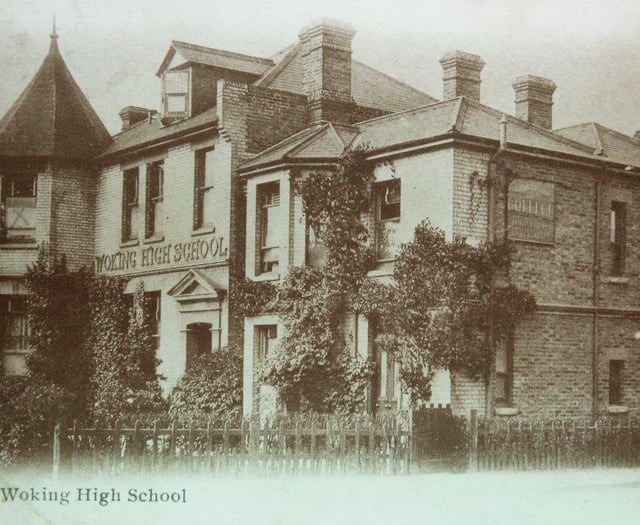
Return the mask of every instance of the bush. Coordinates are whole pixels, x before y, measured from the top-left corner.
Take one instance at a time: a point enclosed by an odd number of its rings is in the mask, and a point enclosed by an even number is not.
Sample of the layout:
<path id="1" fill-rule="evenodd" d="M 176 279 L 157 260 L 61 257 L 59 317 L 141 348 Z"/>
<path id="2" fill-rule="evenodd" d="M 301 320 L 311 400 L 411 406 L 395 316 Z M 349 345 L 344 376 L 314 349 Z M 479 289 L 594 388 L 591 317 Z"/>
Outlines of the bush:
<path id="1" fill-rule="evenodd" d="M 238 348 L 233 347 L 201 355 L 183 375 L 171 393 L 169 414 L 172 418 L 183 424 L 193 421 L 200 421 L 208 419 L 220 421 L 240 417 L 242 404 L 242 351 Z"/>
<path id="2" fill-rule="evenodd" d="M 63 424 L 70 423 L 65 420 L 75 402 L 74 396 L 67 391 L 50 382 L 28 378 L 8 377 L 0 386 L 0 464 L 9 464 L 24 460 L 36 461 L 43 459 L 50 460 L 51 444 L 55 424 L 59 422 Z"/>

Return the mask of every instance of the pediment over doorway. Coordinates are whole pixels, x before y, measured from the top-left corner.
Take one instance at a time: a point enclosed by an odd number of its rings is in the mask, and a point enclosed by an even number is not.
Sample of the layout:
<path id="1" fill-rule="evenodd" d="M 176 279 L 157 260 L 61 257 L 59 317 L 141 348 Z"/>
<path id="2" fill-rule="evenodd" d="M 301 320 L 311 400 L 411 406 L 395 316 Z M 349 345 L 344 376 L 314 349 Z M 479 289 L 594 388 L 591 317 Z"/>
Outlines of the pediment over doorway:
<path id="1" fill-rule="evenodd" d="M 178 302 L 189 301 L 222 301 L 225 296 L 226 291 L 208 275 L 204 271 L 196 269 L 192 269 L 187 271 L 173 287 L 168 291 L 168 295 L 173 296 Z"/>

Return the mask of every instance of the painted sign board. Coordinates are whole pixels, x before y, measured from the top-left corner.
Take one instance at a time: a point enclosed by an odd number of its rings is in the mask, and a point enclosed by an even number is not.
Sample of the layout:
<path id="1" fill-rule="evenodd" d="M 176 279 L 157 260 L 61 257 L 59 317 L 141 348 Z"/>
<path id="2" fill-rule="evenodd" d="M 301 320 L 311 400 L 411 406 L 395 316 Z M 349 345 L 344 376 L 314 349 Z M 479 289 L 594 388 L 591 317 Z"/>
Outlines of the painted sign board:
<path id="1" fill-rule="evenodd" d="M 554 244 L 555 185 L 551 182 L 546 182 L 530 179 L 514 179 L 509 186 L 508 201 L 508 239 L 547 244 Z"/>

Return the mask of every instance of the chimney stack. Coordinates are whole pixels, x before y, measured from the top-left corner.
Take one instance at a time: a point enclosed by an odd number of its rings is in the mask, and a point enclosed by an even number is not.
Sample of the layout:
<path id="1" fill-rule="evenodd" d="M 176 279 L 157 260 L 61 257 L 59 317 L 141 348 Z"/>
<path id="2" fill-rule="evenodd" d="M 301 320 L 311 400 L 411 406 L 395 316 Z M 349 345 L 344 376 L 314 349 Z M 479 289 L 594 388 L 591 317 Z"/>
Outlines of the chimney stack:
<path id="1" fill-rule="evenodd" d="M 552 129 L 552 116 L 553 94 L 557 86 L 553 81 L 544 78 L 531 75 L 526 75 L 516 78 L 512 85 L 515 91 L 516 96 L 515 101 L 516 106 L 515 113 L 517 117 L 537 126 L 550 130 Z"/>
<path id="2" fill-rule="evenodd" d="M 352 71 L 351 56 L 352 51 L 351 44 L 355 31 L 351 26 L 339 21 L 328 19 L 323 19 L 304 28 L 298 35 L 302 46 L 303 78 L 304 93 L 307 97 L 311 124 L 320 120 L 328 120 L 349 123 L 349 115 L 354 103 L 351 91 L 351 75 Z"/>
<path id="3" fill-rule="evenodd" d="M 443 96 L 444 100 L 449 100 L 460 96 L 464 96 L 473 100 L 480 101 L 481 72 L 485 64 L 480 56 L 460 51 L 453 51 L 444 55 L 440 60 L 443 70 Z"/>
<path id="4" fill-rule="evenodd" d="M 122 121 L 122 126 L 121 130 L 124 131 L 130 128 L 137 123 L 142 121 L 148 119 L 149 115 L 153 115 L 157 113 L 156 110 L 133 106 L 126 106 L 120 111 L 119 115 Z"/>

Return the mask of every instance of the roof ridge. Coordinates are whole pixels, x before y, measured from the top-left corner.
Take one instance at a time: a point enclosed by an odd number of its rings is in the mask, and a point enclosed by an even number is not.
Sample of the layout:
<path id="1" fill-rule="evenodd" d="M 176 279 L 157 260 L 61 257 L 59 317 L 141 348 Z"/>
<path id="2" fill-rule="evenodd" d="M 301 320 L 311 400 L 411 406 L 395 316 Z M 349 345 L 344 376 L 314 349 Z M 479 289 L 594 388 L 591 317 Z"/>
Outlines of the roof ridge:
<path id="1" fill-rule="evenodd" d="M 594 153 L 597 155 L 605 155 L 603 146 L 598 129 L 597 123 L 595 122 L 591 122 L 591 126 L 594 137 L 596 143 L 596 147 L 594 149 Z"/>
<path id="2" fill-rule="evenodd" d="M 318 129 L 311 133 L 306 137 L 301 140 L 301 142 L 294 146 L 287 154 L 292 155 L 299 151 L 305 147 L 311 144 L 321 137 L 324 132 L 331 127 L 331 122 L 323 122 Z M 343 141 L 338 137 L 339 142 L 344 145 Z M 337 131 L 336 133 L 334 129 L 334 133 L 337 137 Z"/>
<path id="3" fill-rule="evenodd" d="M 624 133 L 609 127 L 597 122 L 591 123 L 596 127 L 602 130 L 615 135 L 626 140 L 635 144 L 637 143 L 637 139 Z"/>
<path id="4" fill-rule="evenodd" d="M 423 95 L 427 95 L 437 101 L 437 99 L 429 94 L 414 87 L 409 84 L 394 77 L 375 68 L 357 60 L 352 59 L 352 63 L 356 63 L 362 66 L 374 71 L 379 74 L 396 83 L 408 88 L 412 90 L 416 93 Z"/>
<path id="5" fill-rule="evenodd" d="M 437 101 L 423 105 L 411 108 L 401 111 L 390 113 L 369 119 L 362 121 L 356 123 L 358 127 L 362 125 L 367 125 L 370 123 L 381 120 L 397 118 L 411 113 L 417 113 L 433 106 L 441 105 L 450 104 L 457 99 L 447 99 L 449 100 Z"/>
<path id="6" fill-rule="evenodd" d="M 278 62 L 260 78 L 254 82 L 254 86 L 264 87 L 268 87 L 273 80 L 286 68 L 297 55 L 302 47 L 300 43 L 297 43 L 290 49 L 282 59 Z"/>
<path id="7" fill-rule="evenodd" d="M 206 51 L 212 51 L 231 58 L 250 59 L 255 62 L 261 63 L 265 65 L 273 65 L 273 60 L 267 58 L 230 51 L 210 47 L 177 40 L 172 40 L 172 45 L 180 45 Z"/>
<path id="8" fill-rule="evenodd" d="M 475 105 L 479 109 L 488 113 L 496 115 L 501 119 L 503 114 L 507 119 L 509 121 L 526 128 L 531 129 L 557 141 L 573 147 L 584 152 L 593 154 L 591 147 L 557 134 L 552 131 L 518 118 L 505 112 L 502 112 L 488 106 L 478 101 L 466 97 L 462 97 L 467 104 Z"/>
<path id="9" fill-rule="evenodd" d="M 289 136 L 277 143 L 261 151 L 249 160 L 247 162 L 252 162 L 257 160 L 269 153 L 285 146 L 294 142 L 299 138 L 305 136 L 305 134 L 312 135 L 321 129 L 324 123 L 320 125 L 314 124 L 295 133 Z"/>

